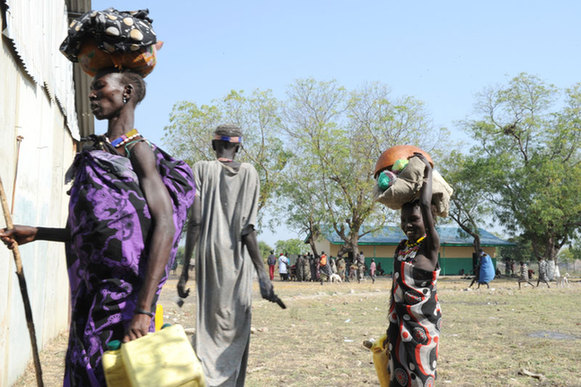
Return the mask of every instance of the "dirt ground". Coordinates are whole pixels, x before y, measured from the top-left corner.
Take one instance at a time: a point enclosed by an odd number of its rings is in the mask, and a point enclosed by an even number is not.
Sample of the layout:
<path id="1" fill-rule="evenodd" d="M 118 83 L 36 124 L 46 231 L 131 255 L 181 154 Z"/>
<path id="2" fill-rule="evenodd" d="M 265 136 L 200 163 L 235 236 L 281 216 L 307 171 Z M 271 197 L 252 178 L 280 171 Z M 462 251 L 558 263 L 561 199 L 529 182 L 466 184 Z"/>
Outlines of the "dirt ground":
<path id="1" fill-rule="evenodd" d="M 581 386 L 581 311 L 578 303 L 581 298 L 581 279 L 573 278 L 569 288 L 558 288 L 552 283 L 550 290 L 544 284 L 538 288 L 524 287 L 520 291 L 515 279 L 498 279 L 492 282 L 490 288 L 468 289 L 469 280 L 456 277 L 442 277 L 438 285 L 444 320 L 439 353 L 438 384 L 454 386 Z M 371 353 L 361 345 L 364 339 L 380 337 L 387 327 L 386 316 L 391 280 L 381 277 L 374 285 L 369 279 L 361 283 L 323 284 L 274 281 L 275 290 L 288 306 L 286 310 L 260 299 L 257 283 L 254 288 L 253 328 L 246 386 L 352 386 L 379 385 L 373 366 Z M 190 296 L 181 309 L 176 304 L 176 279 L 174 275 L 165 286 L 161 296 L 165 322 L 181 324 L 186 328 L 195 328 L 195 297 Z M 41 356 L 45 385 L 57 386 L 62 384 L 63 360 L 66 348 L 66 334 L 62 334 L 43 349 Z M 15 386 L 35 386 L 33 364 Z"/>

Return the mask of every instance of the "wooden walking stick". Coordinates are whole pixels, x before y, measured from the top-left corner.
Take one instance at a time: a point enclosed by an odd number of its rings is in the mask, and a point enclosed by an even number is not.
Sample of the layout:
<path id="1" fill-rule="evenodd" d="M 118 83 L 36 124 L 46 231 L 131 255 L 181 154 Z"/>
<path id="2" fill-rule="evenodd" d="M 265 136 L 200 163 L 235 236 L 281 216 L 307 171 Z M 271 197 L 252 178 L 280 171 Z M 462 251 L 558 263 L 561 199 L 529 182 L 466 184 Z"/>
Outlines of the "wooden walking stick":
<path id="1" fill-rule="evenodd" d="M 21 258 L 17 244 L 16 243 L 12 251 L 16 268 L 16 272 L 19 283 L 25 311 L 25 315 L 28 327 L 31 343 L 36 374 L 37 386 L 44 386 L 42 379 L 42 372 L 35 331 L 32 312 L 25 278 L 23 270 Z M 14 227 L 10 213 L 3 184 L 0 177 L 0 196 L 7 229 L 11 229 Z"/>

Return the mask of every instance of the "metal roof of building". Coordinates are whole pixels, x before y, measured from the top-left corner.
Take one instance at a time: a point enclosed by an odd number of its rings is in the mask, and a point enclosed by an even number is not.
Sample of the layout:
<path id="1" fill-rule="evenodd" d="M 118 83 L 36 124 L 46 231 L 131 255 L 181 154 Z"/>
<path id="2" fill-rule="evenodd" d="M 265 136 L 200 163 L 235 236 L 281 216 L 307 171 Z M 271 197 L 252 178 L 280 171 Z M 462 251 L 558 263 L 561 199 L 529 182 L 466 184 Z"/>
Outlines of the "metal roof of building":
<path id="1" fill-rule="evenodd" d="M 359 239 L 359 245 L 398 245 L 402 239 L 407 239 L 399 227 L 393 226 L 386 226 L 378 231 L 365 235 Z M 449 226 L 437 226 L 436 228 L 440 237 L 440 246 L 473 246 L 473 238 L 459 227 Z M 504 240 L 479 227 L 480 242 L 481 246 L 514 246 L 514 243 Z M 323 232 L 323 236 L 332 244 L 341 245 L 345 242 L 338 236 L 336 232 Z"/>

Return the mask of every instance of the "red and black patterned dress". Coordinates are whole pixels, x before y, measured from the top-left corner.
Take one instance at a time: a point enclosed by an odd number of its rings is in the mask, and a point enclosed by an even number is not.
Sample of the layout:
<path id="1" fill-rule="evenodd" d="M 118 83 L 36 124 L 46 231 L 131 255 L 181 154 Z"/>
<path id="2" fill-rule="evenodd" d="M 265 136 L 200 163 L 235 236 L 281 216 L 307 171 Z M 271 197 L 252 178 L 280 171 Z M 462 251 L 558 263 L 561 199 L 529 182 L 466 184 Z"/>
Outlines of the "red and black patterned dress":
<path id="1" fill-rule="evenodd" d="M 396 250 L 394 262 L 392 297 L 388 315 L 390 324 L 388 329 L 389 351 L 389 369 L 391 377 L 391 386 L 431 386 L 435 385 L 439 338 L 441 324 L 441 310 L 437 294 L 437 280 L 440 270 L 437 264 L 436 270 L 431 272 L 415 268 L 413 263 L 421 244 L 409 247 L 404 239 Z"/>

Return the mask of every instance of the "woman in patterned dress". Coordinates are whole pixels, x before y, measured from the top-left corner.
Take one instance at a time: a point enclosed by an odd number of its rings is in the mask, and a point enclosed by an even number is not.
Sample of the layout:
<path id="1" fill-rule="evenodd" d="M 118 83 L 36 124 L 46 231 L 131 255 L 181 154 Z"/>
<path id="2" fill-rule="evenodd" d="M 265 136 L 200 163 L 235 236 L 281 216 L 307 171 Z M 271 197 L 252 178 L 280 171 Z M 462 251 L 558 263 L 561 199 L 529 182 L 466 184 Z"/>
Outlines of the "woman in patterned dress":
<path id="1" fill-rule="evenodd" d="M 389 313 L 388 343 L 389 355 L 389 369 L 392 386 L 431 386 L 435 384 L 440 327 L 441 329 L 441 312 L 436 290 L 437 279 L 440 271 L 438 261 L 439 237 L 435 227 L 435 216 L 432 211 L 431 201 L 432 195 L 432 166 L 422 154 L 416 153 L 414 157 L 419 157 L 425 164 L 424 178 L 419 200 L 403 205 L 401 212 L 401 227 L 407 238 L 400 243 L 395 252 L 392 292 Z"/>
<path id="2" fill-rule="evenodd" d="M 519 271 L 520 275 L 518 281 L 519 289 L 521 289 L 521 283 L 523 282 L 527 283 L 533 287 L 534 287 L 534 284 L 530 282 L 530 279 L 528 266 L 524 261 L 520 261 L 520 267 Z"/>
<path id="3" fill-rule="evenodd" d="M 540 258 L 538 262 L 538 268 L 539 274 L 537 284 L 536 286 L 538 287 L 541 281 L 545 283 L 550 289 L 548 274 L 548 264 L 546 260 L 542 258 Z"/>
<path id="4" fill-rule="evenodd" d="M 154 329 L 154 313 L 158 295 L 167 278 L 176 254 L 181 230 L 194 197 L 192 170 L 182 161 L 176 160 L 143 138 L 133 127 L 135 107 L 145 97 L 145 83 L 139 74 L 108 69 L 100 71 L 94 78 L 89 96 L 93 113 L 97 119 L 108 121 L 108 130 L 104 136 L 91 136 L 93 144 L 86 147 L 76 157 L 72 167 L 67 174 L 73 181 L 70 191 L 69 212 L 66 228 L 51 228 L 20 226 L 0 232 L 1 239 L 11 248 L 15 242 L 22 244 L 37 240 L 65 242 L 70 285 L 72 310 L 68 349 L 65 362 L 64 386 L 104 386 L 105 382 L 101 359 L 108 342 L 115 340 L 129 341 L 143 336 Z"/>

